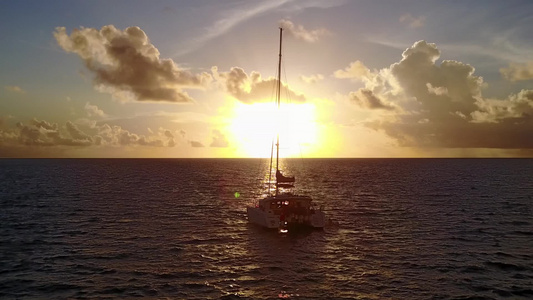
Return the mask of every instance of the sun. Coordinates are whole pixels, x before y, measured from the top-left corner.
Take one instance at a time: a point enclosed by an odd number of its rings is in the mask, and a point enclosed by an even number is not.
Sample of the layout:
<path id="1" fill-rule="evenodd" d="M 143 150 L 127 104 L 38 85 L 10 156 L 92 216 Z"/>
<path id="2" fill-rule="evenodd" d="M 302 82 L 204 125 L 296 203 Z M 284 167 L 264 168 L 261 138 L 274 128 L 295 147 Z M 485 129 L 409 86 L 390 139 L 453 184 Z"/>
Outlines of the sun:
<path id="1" fill-rule="evenodd" d="M 257 103 L 249 104 L 237 103 L 233 110 L 229 128 L 234 141 L 237 141 L 237 154 L 242 156 L 251 157 L 270 157 L 273 143 L 275 145 L 278 132 L 280 141 L 280 157 L 303 157 L 312 152 L 317 139 L 317 132 L 316 111 L 315 106 L 311 103 L 292 103 L 284 104 L 278 109 L 274 103 Z"/>

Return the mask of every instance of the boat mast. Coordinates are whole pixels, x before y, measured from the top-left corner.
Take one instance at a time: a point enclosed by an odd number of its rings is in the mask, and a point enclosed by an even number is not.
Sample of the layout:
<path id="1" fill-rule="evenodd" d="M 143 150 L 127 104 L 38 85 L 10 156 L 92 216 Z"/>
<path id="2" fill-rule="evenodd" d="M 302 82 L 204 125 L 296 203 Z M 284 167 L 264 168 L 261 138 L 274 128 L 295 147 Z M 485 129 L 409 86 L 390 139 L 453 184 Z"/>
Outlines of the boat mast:
<path id="1" fill-rule="evenodd" d="M 274 141 L 272 138 L 271 147 L 271 155 L 269 171 L 268 188 L 268 195 L 271 196 L 271 179 L 272 167 L 273 153 Z"/>
<path id="2" fill-rule="evenodd" d="M 280 101 L 281 79 L 281 73 L 282 51 L 282 32 L 284 30 L 280 27 L 280 32 L 279 53 L 278 73 L 277 88 L 277 96 L 276 94 L 277 100 L 278 115 L 279 117 Z M 276 154 L 276 174 L 278 173 L 279 169 L 279 128 L 277 133 Z M 278 194 L 278 183 L 276 180 L 276 197 Z"/>

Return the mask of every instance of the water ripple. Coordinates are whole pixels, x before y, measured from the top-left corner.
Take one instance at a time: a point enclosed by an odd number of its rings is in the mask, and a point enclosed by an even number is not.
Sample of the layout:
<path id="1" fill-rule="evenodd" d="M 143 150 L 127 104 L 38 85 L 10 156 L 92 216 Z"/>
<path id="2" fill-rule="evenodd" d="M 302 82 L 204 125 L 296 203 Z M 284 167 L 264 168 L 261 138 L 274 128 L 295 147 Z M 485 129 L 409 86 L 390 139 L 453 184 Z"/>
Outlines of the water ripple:
<path id="1" fill-rule="evenodd" d="M 324 230 L 283 236 L 251 225 L 246 220 L 245 207 L 264 192 L 264 177 L 268 164 L 265 160 L 67 160 L 0 160 L 0 298 L 106 298 L 251 299 L 291 298 L 302 299 L 430 299 L 528 299 L 532 297 L 533 250 L 533 188 L 529 181 L 533 160 L 462 159 L 304 160 L 287 160 L 285 166 L 288 173 L 297 176 L 301 193 L 312 194 L 327 210 L 328 216 L 338 222 Z"/>

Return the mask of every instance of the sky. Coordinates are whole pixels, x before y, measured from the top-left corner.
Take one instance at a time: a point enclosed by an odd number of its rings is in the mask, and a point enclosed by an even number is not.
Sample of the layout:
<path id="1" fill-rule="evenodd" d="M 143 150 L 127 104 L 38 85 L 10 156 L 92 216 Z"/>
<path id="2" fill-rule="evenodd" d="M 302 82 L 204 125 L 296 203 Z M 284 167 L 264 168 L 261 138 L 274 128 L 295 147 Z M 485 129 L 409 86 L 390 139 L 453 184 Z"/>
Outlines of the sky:
<path id="1" fill-rule="evenodd" d="M 533 1 L 383 1 L 356 0 L 186 1 L 20 1 L 3 1 L 0 13 L 0 157 L 140 157 L 185 158 L 270 157 L 274 136 L 280 134 L 280 156 L 285 157 L 533 157 Z M 283 30 L 281 108 L 274 105 L 278 59 L 280 26 Z"/>

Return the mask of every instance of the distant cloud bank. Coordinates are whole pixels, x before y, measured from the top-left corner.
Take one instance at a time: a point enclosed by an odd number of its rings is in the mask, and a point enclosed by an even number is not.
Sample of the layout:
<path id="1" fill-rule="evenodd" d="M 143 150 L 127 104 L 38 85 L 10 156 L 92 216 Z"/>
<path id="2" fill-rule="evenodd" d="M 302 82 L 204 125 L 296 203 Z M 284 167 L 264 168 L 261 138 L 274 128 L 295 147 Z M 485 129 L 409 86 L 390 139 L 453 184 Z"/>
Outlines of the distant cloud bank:
<path id="1" fill-rule="evenodd" d="M 10 146 L 43 146 L 47 147 L 56 146 L 75 146 L 82 147 L 107 145 L 112 146 L 138 145 L 145 146 L 163 147 L 167 146 L 172 147 L 174 144 L 174 135 L 168 130 L 164 129 L 160 129 L 158 133 L 149 137 L 133 133 L 118 126 L 111 126 L 107 124 L 97 125 L 93 123 L 89 129 L 91 132 L 90 134 L 83 131 L 73 122 L 67 121 L 64 126 L 60 126 L 56 123 L 50 123 L 44 120 L 33 119 L 28 123 L 17 122 L 15 129 L 10 130 L 0 131 L 0 144 Z"/>
<path id="2" fill-rule="evenodd" d="M 367 121 L 366 126 L 384 132 L 398 141 L 400 146 L 415 147 L 478 148 L 527 149 L 533 149 L 533 90 L 523 90 L 504 99 L 494 99 L 484 98 L 482 94 L 483 79 L 475 74 L 475 70 L 472 66 L 458 61 L 446 60 L 439 64 L 436 63 L 441 53 L 435 44 L 419 41 L 414 44 L 403 52 L 401 61 L 395 63 L 384 69 L 371 71 L 359 61 L 355 61 L 345 68 L 334 72 L 335 77 L 360 81 L 364 83 L 364 87 L 347 95 L 351 102 L 363 109 L 380 111 L 372 121 Z M 502 72 L 514 80 L 530 78 L 530 65 L 512 66 Z"/>

